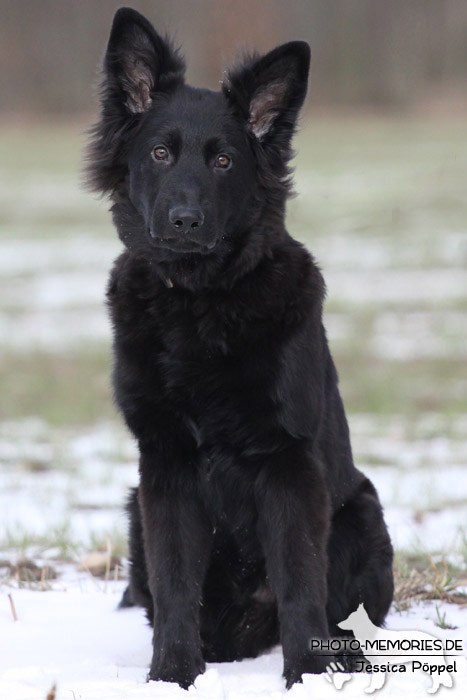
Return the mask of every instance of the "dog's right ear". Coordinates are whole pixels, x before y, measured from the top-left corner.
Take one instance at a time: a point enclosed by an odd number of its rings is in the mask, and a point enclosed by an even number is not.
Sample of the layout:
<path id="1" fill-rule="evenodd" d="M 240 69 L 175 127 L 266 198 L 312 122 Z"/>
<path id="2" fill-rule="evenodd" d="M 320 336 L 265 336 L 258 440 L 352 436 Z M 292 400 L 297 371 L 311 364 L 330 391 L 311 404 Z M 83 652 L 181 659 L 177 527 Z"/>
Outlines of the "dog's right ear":
<path id="1" fill-rule="evenodd" d="M 119 188 L 127 173 L 126 156 L 131 133 L 141 117 L 151 106 L 154 97 L 157 93 L 169 91 L 184 83 L 185 61 L 165 38 L 160 37 L 149 22 L 141 14 L 130 8 L 120 8 L 115 15 L 104 61 L 104 75 L 100 92 L 101 112 L 99 120 L 90 131 L 91 138 L 85 157 L 85 185 L 92 191 L 114 194 Z"/>
<path id="2" fill-rule="evenodd" d="M 152 100 L 151 94 L 183 83 L 185 67 L 184 61 L 167 40 L 160 37 L 146 18 L 132 8 L 119 8 L 115 15 L 104 61 L 104 69 L 108 83 L 108 89 L 114 88 L 114 97 L 118 95 L 128 111 L 133 114 L 145 112 L 150 107 Z"/>

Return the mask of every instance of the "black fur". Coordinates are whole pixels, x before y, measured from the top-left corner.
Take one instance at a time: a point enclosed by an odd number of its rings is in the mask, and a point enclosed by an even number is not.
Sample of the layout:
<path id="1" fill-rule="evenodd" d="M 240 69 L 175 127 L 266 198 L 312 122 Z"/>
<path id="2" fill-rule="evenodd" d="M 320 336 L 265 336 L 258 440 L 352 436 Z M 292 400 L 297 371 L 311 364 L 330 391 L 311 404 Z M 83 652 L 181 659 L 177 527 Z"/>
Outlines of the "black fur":
<path id="1" fill-rule="evenodd" d="M 255 656 L 281 640 L 288 688 L 304 673 L 322 673 L 331 658 L 310 653 L 309 638 L 342 634 L 336 625 L 363 601 L 373 623 L 382 624 L 392 598 L 392 550 L 375 488 L 353 464 L 346 419 L 322 321 L 324 281 L 311 255 L 284 230 L 284 212 L 291 185 L 291 140 L 307 86 L 309 47 L 303 42 L 286 43 L 262 57 L 250 56 L 229 73 L 219 93 L 184 85 L 182 59 L 139 13 L 125 7 L 116 14 L 105 59 L 101 117 L 93 132 L 88 157 L 88 177 L 91 188 L 111 195 L 114 224 L 126 249 L 115 263 L 107 292 L 114 332 L 114 384 L 116 401 L 140 449 L 140 486 L 129 498 L 131 579 L 121 605 L 143 604 L 154 627 L 154 648 L 149 678 L 176 682 L 187 688 L 206 663 Z"/>

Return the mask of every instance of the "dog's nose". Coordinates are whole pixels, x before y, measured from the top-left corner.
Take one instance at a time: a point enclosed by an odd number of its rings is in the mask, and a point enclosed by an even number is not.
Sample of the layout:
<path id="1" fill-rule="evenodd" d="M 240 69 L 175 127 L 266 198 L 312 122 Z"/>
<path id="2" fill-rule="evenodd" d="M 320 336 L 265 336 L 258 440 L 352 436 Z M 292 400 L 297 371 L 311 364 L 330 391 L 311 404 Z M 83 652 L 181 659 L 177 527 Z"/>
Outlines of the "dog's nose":
<path id="1" fill-rule="evenodd" d="M 169 220 L 171 225 L 179 232 L 184 234 L 193 233 L 203 225 L 204 219 L 203 213 L 199 208 L 195 207 L 178 206 L 173 208 L 169 211 Z"/>

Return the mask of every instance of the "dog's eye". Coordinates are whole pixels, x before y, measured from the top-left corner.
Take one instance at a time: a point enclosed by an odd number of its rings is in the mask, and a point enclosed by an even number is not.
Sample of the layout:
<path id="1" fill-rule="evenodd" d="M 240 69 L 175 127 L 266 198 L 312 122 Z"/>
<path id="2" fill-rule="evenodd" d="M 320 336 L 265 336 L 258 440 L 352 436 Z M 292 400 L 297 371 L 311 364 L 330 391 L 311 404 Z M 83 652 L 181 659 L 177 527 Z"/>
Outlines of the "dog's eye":
<path id="1" fill-rule="evenodd" d="M 164 146 L 160 145 L 154 148 L 152 152 L 152 155 L 155 161 L 168 161 L 169 159 L 169 153 L 168 149 Z"/>
<path id="2" fill-rule="evenodd" d="M 224 154 L 218 154 L 216 157 L 214 164 L 215 168 L 222 169 L 227 169 L 230 167 L 232 162 L 231 159 L 228 155 Z"/>

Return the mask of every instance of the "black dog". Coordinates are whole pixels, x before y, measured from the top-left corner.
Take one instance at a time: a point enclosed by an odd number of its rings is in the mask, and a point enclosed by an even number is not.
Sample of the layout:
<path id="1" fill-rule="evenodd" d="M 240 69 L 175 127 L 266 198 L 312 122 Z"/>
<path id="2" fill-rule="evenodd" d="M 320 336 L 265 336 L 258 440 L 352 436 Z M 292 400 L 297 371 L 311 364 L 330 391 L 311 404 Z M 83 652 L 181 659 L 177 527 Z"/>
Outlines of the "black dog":
<path id="1" fill-rule="evenodd" d="M 154 626 L 153 657 L 148 678 L 175 682 L 187 688 L 209 661 L 227 661 L 256 655 L 281 641 L 287 687 L 300 680 L 303 673 L 322 673 L 331 659 L 310 651 L 310 639 L 343 634 L 336 626 L 363 602 L 373 623 L 382 624 L 392 598 L 392 550 L 375 488 L 353 464 L 346 419 L 322 322 L 324 281 L 310 254 L 284 230 L 284 212 L 291 185 L 291 139 L 307 87 L 309 48 L 305 42 L 288 42 L 262 57 L 252 56 L 229 72 L 219 93 L 184 85 L 184 60 L 138 12 L 123 7 L 115 17 L 105 58 L 101 119 L 92 131 L 88 171 L 91 188 L 111 195 L 113 220 L 126 250 L 116 261 L 107 291 L 114 329 L 114 384 L 116 400 L 140 449 L 140 484 L 130 501 L 130 583 L 122 603 L 144 605 Z"/>

